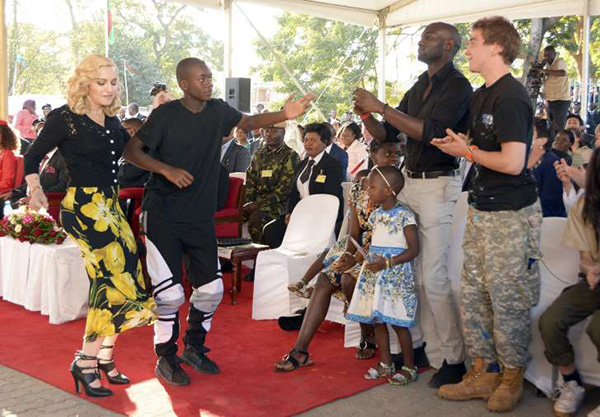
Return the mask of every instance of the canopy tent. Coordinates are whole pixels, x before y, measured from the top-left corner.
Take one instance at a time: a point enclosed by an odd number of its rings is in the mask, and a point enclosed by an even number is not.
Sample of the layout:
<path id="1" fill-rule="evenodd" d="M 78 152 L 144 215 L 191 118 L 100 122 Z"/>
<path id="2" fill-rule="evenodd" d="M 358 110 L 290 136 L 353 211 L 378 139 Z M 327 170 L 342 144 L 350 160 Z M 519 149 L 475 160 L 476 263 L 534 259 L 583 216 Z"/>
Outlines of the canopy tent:
<path id="1" fill-rule="evenodd" d="M 454 23 L 469 22 L 484 16 L 501 15 L 511 19 L 560 16 L 565 15 L 584 15 L 587 0 L 489 0 L 467 1 L 428 0 L 267 0 L 240 0 L 244 3 L 265 5 L 291 12 L 302 13 L 364 26 L 379 26 L 379 16 L 386 16 L 386 27 L 418 25 L 440 20 Z M 226 0 L 170 0 L 206 8 L 224 8 Z M 589 0 L 590 15 L 600 14 L 600 0 Z"/>
<path id="2" fill-rule="evenodd" d="M 600 14 L 600 0 L 484 0 L 459 2 L 443 0 L 239 0 L 244 3 L 270 6 L 286 11 L 309 14 L 315 16 L 365 26 L 378 27 L 380 32 L 380 51 L 379 74 L 381 74 L 379 88 L 381 97 L 385 89 L 385 28 L 400 26 L 418 25 L 441 20 L 453 23 L 473 21 L 484 16 L 501 15 L 511 19 L 545 17 L 568 15 L 581 15 L 585 17 L 584 34 L 584 64 L 583 79 L 587 80 L 589 61 L 589 16 Z M 7 43 L 5 13 L 5 0 L 0 0 L 1 7 L 0 14 L 1 25 L 0 30 L 0 117 L 6 118 L 8 109 L 8 80 Z M 225 45 L 225 76 L 231 76 L 231 26 L 232 0 L 169 0 L 207 8 L 224 9 L 226 16 L 226 27 L 227 35 Z M 583 82 L 582 110 L 587 109 L 587 82 Z"/>

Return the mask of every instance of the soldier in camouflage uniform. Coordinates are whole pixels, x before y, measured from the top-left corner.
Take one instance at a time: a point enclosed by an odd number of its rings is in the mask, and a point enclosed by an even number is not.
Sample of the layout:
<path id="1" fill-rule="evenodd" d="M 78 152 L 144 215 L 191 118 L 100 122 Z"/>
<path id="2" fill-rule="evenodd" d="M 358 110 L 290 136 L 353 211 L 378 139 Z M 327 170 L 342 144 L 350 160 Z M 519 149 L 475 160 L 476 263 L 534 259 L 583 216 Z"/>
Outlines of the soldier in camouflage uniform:
<path id="1" fill-rule="evenodd" d="M 264 144 L 255 154 L 247 171 L 246 190 L 246 203 L 243 208 L 244 214 L 244 221 L 248 221 L 248 228 L 253 242 L 262 242 L 264 225 L 286 213 L 287 208 L 286 204 L 293 185 L 294 174 L 300 162 L 298 154 L 283 142 L 285 131 L 285 123 L 279 123 L 272 126 L 264 128 Z"/>
<path id="2" fill-rule="evenodd" d="M 447 130 L 448 136 L 442 139 L 433 139 L 432 144 L 448 154 L 464 157 L 474 163 L 475 173 L 469 185 L 469 203 L 468 220 L 463 242 L 464 258 L 461 286 L 461 316 L 466 345 L 473 360 L 472 368 L 460 383 L 441 386 L 437 394 L 442 398 L 459 401 L 481 398 L 486 400 L 488 411 L 505 412 L 513 409 L 522 396 L 524 371 L 528 361 L 528 349 L 531 332 L 530 309 L 538 303 L 540 292 L 539 249 L 542 218 L 535 180 L 526 166 L 527 155 L 532 143 L 533 109 L 527 91 L 510 73 L 509 67 L 519 52 L 520 37 L 513 25 L 502 17 L 482 18 L 473 25 L 472 35 L 466 52 L 471 71 L 480 73 L 486 84 L 474 93 L 471 99 L 469 137 Z"/>

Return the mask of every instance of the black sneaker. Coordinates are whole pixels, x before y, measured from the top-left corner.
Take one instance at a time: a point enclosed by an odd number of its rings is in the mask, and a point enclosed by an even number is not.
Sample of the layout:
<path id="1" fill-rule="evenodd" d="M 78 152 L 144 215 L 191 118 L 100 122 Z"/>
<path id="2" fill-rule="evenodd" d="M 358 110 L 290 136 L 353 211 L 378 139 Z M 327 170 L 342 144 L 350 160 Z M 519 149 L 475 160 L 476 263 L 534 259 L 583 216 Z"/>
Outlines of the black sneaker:
<path id="1" fill-rule="evenodd" d="M 158 378 L 170 385 L 181 386 L 189 385 L 190 383 L 189 377 L 185 371 L 181 366 L 179 357 L 174 355 L 170 356 L 159 356 L 155 369 L 155 373 Z"/>
<path id="2" fill-rule="evenodd" d="M 220 370 L 217 364 L 211 360 L 203 353 L 197 352 L 199 351 L 190 345 L 186 345 L 183 353 L 181 357 L 181 360 L 201 372 L 211 374 L 218 374 Z"/>
<path id="3" fill-rule="evenodd" d="M 466 368 L 463 361 L 458 364 L 454 364 L 450 365 L 444 360 L 442 367 L 436 372 L 428 383 L 429 387 L 437 389 L 443 385 L 450 384 L 456 384 L 462 381 L 462 377 L 466 372 Z"/>
<path id="4" fill-rule="evenodd" d="M 419 369 L 424 369 L 430 366 L 425 350 L 426 342 L 420 347 L 414 348 L 413 352 L 414 362 L 415 366 Z M 396 368 L 397 369 L 401 369 L 404 365 L 404 359 L 401 353 L 399 354 L 392 354 L 392 360 Z"/>

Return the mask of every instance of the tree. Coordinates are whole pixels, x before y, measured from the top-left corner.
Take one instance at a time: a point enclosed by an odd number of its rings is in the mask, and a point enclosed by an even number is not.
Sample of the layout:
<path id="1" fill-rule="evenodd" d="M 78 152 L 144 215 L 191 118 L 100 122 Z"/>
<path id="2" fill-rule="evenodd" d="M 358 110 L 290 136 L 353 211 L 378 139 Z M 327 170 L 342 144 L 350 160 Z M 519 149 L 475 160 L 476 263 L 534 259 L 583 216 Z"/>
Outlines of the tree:
<path id="1" fill-rule="evenodd" d="M 339 114 L 351 109 L 352 91 L 359 86 L 363 86 L 374 92 L 377 88 L 376 64 L 377 60 L 377 30 L 299 14 L 284 13 L 278 18 L 279 30 L 269 41 L 276 52 L 260 40 L 255 43 L 260 64 L 252 70 L 259 73 L 265 81 L 274 81 L 282 83 L 278 91 L 289 94 L 300 92 L 285 70 L 284 65 L 288 67 L 305 90 L 320 95 L 317 104 L 325 113 L 334 108 Z"/>
<path id="2" fill-rule="evenodd" d="M 111 3 L 114 11 L 114 22 L 116 34 L 116 41 L 111 50 L 110 55 L 122 67 L 123 59 L 127 59 L 137 74 L 131 78 L 131 96 L 135 101 L 146 102 L 152 82 L 159 80 L 165 82 L 170 90 L 176 90 L 175 67 L 181 59 L 191 56 L 202 57 L 216 72 L 223 69 L 223 44 L 212 38 L 184 12 L 188 6 L 163 0 L 146 0 L 142 1 L 126 0 L 115 0 Z"/>

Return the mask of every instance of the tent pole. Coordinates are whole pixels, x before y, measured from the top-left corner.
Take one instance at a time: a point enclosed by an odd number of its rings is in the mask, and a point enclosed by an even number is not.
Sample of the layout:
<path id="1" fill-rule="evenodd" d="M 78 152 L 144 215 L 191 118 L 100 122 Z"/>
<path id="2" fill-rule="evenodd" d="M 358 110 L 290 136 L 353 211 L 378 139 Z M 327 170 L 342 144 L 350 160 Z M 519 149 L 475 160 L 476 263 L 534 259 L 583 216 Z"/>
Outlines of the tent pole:
<path id="1" fill-rule="evenodd" d="M 276 60 L 282 67 L 288 76 L 296 86 L 301 93 L 305 95 L 307 94 L 307 90 L 303 87 L 298 79 L 287 65 L 281 55 L 273 46 L 263 35 L 259 30 L 249 18 L 241 7 L 236 3 L 238 9 L 261 40 L 271 51 L 274 55 Z M 325 120 L 326 118 L 323 112 L 318 106 L 316 102 L 313 102 L 311 109 L 315 111 L 320 119 Z M 307 113 L 311 111 L 310 108 Z"/>
<path id="2" fill-rule="evenodd" d="M 224 48 L 224 76 L 228 78 L 232 77 L 232 0 L 224 0 L 223 4 L 224 8 L 225 16 L 225 20 L 226 34 Z"/>
<path id="3" fill-rule="evenodd" d="M 589 86 L 589 65 L 590 57 L 589 53 L 590 33 L 590 27 L 589 0 L 583 0 L 584 4 L 584 8 L 583 9 L 584 13 L 582 17 L 583 21 L 583 42 L 582 49 L 583 47 L 582 65 L 581 106 L 580 115 L 584 120 L 587 118 L 587 114 L 589 103 L 588 104 Z"/>
<path id="4" fill-rule="evenodd" d="M 0 118 L 8 121 L 8 44 L 5 9 L 6 5 L 5 0 L 0 0 L 0 79 Z"/>
<path id="5" fill-rule="evenodd" d="M 379 68 L 378 81 L 378 99 L 384 102 L 386 101 L 386 78 L 385 67 L 386 45 L 386 19 L 388 11 L 389 10 L 385 9 L 378 14 L 379 42 L 378 64 Z"/>

